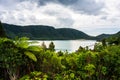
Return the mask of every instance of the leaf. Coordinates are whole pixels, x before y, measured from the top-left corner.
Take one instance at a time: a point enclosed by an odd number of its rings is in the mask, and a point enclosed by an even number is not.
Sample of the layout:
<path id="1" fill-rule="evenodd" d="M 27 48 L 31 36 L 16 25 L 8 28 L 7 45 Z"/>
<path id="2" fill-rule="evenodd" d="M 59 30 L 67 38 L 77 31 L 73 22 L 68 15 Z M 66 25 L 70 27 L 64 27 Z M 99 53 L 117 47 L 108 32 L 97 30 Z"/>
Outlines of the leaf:
<path id="1" fill-rule="evenodd" d="M 28 75 L 24 75 L 23 77 L 18 80 L 30 80 L 30 76 Z"/>
<path id="2" fill-rule="evenodd" d="M 19 42 L 18 45 L 19 47 L 24 48 L 28 48 L 28 45 L 30 45 L 26 42 Z"/>
<path id="3" fill-rule="evenodd" d="M 107 68 L 104 66 L 103 66 L 101 71 L 104 76 L 107 72 Z"/>
<path id="4" fill-rule="evenodd" d="M 24 54 L 34 61 L 36 62 L 37 60 L 36 56 L 32 53 L 27 51 L 24 53 Z"/>
<path id="5" fill-rule="evenodd" d="M 37 46 L 30 46 L 29 45 L 28 50 L 32 51 L 36 51 L 39 52 L 40 50 L 41 49 Z"/>
<path id="6" fill-rule="evenodd" d="M 24 37 L 20 38 L 16 38 L 15 43 L 18 47 L 23 48 L 28 48 L 29 46 L 28 38 Z"/>
<path id="7" fill-rule="evenodd" d="M 74 73 L 71 73 L 70 76 L 72 78 L 76 77 L 75 76 Z"/>

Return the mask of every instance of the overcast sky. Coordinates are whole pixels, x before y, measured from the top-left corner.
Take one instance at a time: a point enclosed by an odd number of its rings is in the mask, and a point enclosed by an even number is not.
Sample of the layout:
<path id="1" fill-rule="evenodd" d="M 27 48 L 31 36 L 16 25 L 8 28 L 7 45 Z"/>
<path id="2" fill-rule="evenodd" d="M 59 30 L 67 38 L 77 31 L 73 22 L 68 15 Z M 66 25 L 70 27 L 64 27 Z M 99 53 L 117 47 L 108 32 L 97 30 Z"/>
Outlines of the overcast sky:
<path id="1" fill-rule="evenodd" d="M 97 35 L 103 33 L 111 34 L 113 33 L 117 33 L 115 32 L 120 31 L 120 0 L 0 0 L 0 20 L 5 23 L 20 25 L 48 25 L 53 26 L 56 28 L 72 28 L 77 29 L 86 33 L 90 35 Z"/>

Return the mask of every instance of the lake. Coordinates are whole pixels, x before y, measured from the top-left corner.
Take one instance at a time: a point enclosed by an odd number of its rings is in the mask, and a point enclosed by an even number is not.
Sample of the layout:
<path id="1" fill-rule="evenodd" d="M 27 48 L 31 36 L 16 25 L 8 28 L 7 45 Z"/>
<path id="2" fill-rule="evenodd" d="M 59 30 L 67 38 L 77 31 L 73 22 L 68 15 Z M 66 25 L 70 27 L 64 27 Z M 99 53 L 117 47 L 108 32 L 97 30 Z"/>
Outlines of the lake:
<path id="1" fill-rule="evenodd" d="M 73 52 L 77 50 L 78 50 L 79 46 L 86 47 L 87 45 L 89 49 L 93 49 L 94 47 L 95 42 L 96 44 L 96 40 L 34 40 L 38 42 L 38 43 L 33 44 L 36 45 L 40 45 L 44 42 L 48 48 L 48 45 L 49 47 L 50 42 L 54 42 L 55 46 L 55 50 L 58 51 L 62 50 L 60 51 L 66 51 L 67 50 L 69 52 Z"/>

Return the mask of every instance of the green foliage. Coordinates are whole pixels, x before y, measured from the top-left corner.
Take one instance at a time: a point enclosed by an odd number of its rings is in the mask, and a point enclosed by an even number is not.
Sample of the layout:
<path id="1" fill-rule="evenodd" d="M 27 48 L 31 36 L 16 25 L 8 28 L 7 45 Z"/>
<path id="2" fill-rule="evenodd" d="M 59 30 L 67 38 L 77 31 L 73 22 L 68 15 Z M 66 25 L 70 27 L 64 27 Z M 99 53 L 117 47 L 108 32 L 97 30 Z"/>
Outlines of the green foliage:
<path id="1" fill-rule="evenodd" d="M 84 69 L 87 71 L 87 75 L 85 76 L 90 76 L 94 74 L 95 72 L 95 66 L 92 64 L 87 64 Z"/>
<path id="2" fill-rule="evenodd" d="M 96 51 L 100 51 L 98 52 L 102 51 L 103 47 L 102 43 L 96 43 L 94 46 L 94 50 Z"/>
<path id="3" fill-rule="evenodd" d="M 102 67 L 101 71 L 104 76 L 107 72 L 107 68 L 103 66 Z"/>
<path id="4" fill-rule="evenodd" d="M 52 51 L 52 52 L 48 50 L 47 51 L 41 50 L 40 53 L 35 54 L 38 56 L 36 56 L 38 60 L 38 62 L 36 64 L 38 65 L 36 66 L 38 70 L 38 67 L 40 67 L 39 70 L 43 72 L 49 73 L 50 72 L 54 74 L 54 73 L 59 72 L 60 72 L 61 68 L 62 70 L 61 58 L 58 57 L 56 53 Z"/>
<path id="5" fill-rule="evenodd" d="M 71 73 L 70 76 L 73 80 L 75 76 L 75 74 L 73 73 Z"/>
<path id="6" fill-rule="evenodd" d="M 32 72 L 28 75 L 26 75 L 19 79 L 22 80 L 47 80 L 48 76 L 45 74 L 41 72 L 35 71 L 33 72 Z"/>
<path id="7" fill-rule="evenodd" d="M 29 46 L 28 38 L 24 37 L 20 38 L 16 37 L 15 40 L 15 45 L 17 45 L 17 47 L 22 48 L 28 48 Z"/>
<path id="8" fill-rule="evenodd" d="M 114 45 L 120 45 L 120 30 L 119 32 L 113 35 L 106 39 L 106 41 L 109 43 L 107 44 Z"/>
<path id="9" fill-rule="evenodd" d="M 11 79 L 18 77 L 16 76 L 17 70 L 17 69 L 20 65 L 24 64 L 24 60 L 23 59 L 22 61 L 23 57 L 22 58 L 23 54 L 19 53 L 19 51 L 17 47 L 14 42 L 15 41 L 13 41 L 9 39 L 0 39 L 0 56 L 1 56 L 0 60 L 1 64 L 0 67 L 2 68 L 6 68 L 9 75 Z"/>
<path id="10" fill-rule="evenodd" d="M 77 79 L 78 80 L 75 76 L 74 72 L 70 70 L 66 71 L 65 71 L 60 74 L 57 74 L 54 78 L 54 80 L 76 80 Z"/>
<path id="11" fill-rule="evenodd" d="M 29 59 L 34 60 L 32 61 L 37 61 L 36 56 L 34 54 L 35 50 L 36 52 L 36 47 L 34 48 L 31 46 L 29 46 L 29 42 L 27 42 L 25 38 L 21 38 L 17 40 L 13 40 L 5 38 L 1 38 L 3 39 L 0 39 L 0 57 L 1 55 L 0 62 L 0 68 L 2 68 L 8 70 L 4 73 L 6 74 L 6 72 L 9 76 L 11 80 L 15 79 L 17 78 L 19 73 L 17 73 L 21 70 L 19 68 L 21 67 L 19 66 L 26 65 L 27 62 L 28 64 Z"/>
<path id="12" fill-rule="evenodd" d="M 109 45 L 103 46 L 102 43 L 97 43 L 94 48 L 94 50 L 90 50 L 85 48 L 80 47 L 77 51 L 72 53 L 66 52 L 56 52 L 52 49 L 54 49 L 53 43 L 51 43 L 52 45 L 51 49 L 45 49 L 42 47 L 29 45 L 32 43 L 23 38 L 18 38 L 14 40 L 9 39 L 5 38 L 1 38 L 0 41 L 0 57 L 1 55 L 0 62 L 0 70 L 1 72 L 0 79 L 9 80 L 9 79 L 13 80 L 17 79 L 24 80 L 119 80 L 120 78 L 120 66 L 119 68 L 120 62 L 120 45 Z M 9 76 L 9 78 L 6 77 Z"/>
<path id="13" fill-rule="evenodd" d="M 27 51 L 26 50 L 25 55 L 26 55 L 31 59 L 36 62 L 37 60 L 36 56 L 32 53 Z"/>
<path id="14" fill-rule="evenodd" d="M 31 51 L 39 52 L 41 50 L 39 46 L 30 46 L 27 48 L 30 52 Z"/>
<path id="15" fill-rule="evenodd" d="M 19 53 L 19 51 L 13 41 L 8 39 L 0 39 L 0 56 L 2 56 L 0 59 L 0 61 L 4 63 L 4 65 L 0 65 L 4 68 L 5 67 L 9 68 L 11 66 L 16 67 L 16 65 L 20 65 L 19 61 L 23 62 L 22 59 L 22 54 Z M 14 63 L 15 62 L 17 63 Z"/>
<path id="16" fill-rule="evenodd" d="M 62 51 L 58 51 L 58 56 L 63 56 L 63 52 Z"/>

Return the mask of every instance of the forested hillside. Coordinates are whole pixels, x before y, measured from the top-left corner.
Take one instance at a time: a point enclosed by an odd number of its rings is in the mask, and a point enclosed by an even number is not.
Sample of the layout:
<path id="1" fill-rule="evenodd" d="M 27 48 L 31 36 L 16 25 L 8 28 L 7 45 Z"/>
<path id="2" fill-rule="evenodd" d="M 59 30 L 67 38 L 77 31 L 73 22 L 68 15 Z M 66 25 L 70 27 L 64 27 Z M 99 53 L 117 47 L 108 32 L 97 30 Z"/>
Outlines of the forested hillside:
<path id="1" fill-rule="evenodd" d="M 3 28 L 4 28 L 6 33 L 9 38 L 15 38 L 16 36 L 21 37 L 29 37 L 30 39 L 43 40 L 51 40 L 49 39 L 54 40 L 66 40 L 81 39 L 87 39 L 94 40 L 92 39 L 100 41 L 113 35 L 116 35 L 114 34 L 102 34 L 95 37 L 96 36 L 90 36 L 83 32 L 75 29 L 69 28 L 55 28 L 51 26 L 39 25 L 33 25 L 23 26 L 15 25 L 7 24 L 3 23 L 2 26 L 3 24 Z"/>
<path id="2" fill-rule="evenodd" d="M 113 35 L 114 34 L 101 34 L 97 36 L 96 35 L 96 40 L 99 40 L 100 41 Z"/>
<path id="3" fill-rule="evenodd" d="M 23 37 L 25 36 L 30 38 L 31 39 L 39 39 L 37 40 L 42 39 L 49 39 L 47 40 L 52 39 L 72 39 L 70 40 L 75 39 L 94 39 L 94 37 L 88 35 L 84 33 L 84 32 L 69 28 L 60 28 L 56 29 L 56 28 L 50 26 L 38 25 L 23 26 L 12 25 L 8 24 L 3 24 L 4 27 L 8 37 L 11 38 L 13 38 L 17 36 L 19 37 Z"/>
<path id="4" fill-rule="evenodd" d="M 114 34 L 107 38 L 106 37 L 106 42 L 108 42 L 110 44 L 114 44 L 119 45 L 120 43 L 120 30 L 118 33 Z"/>

